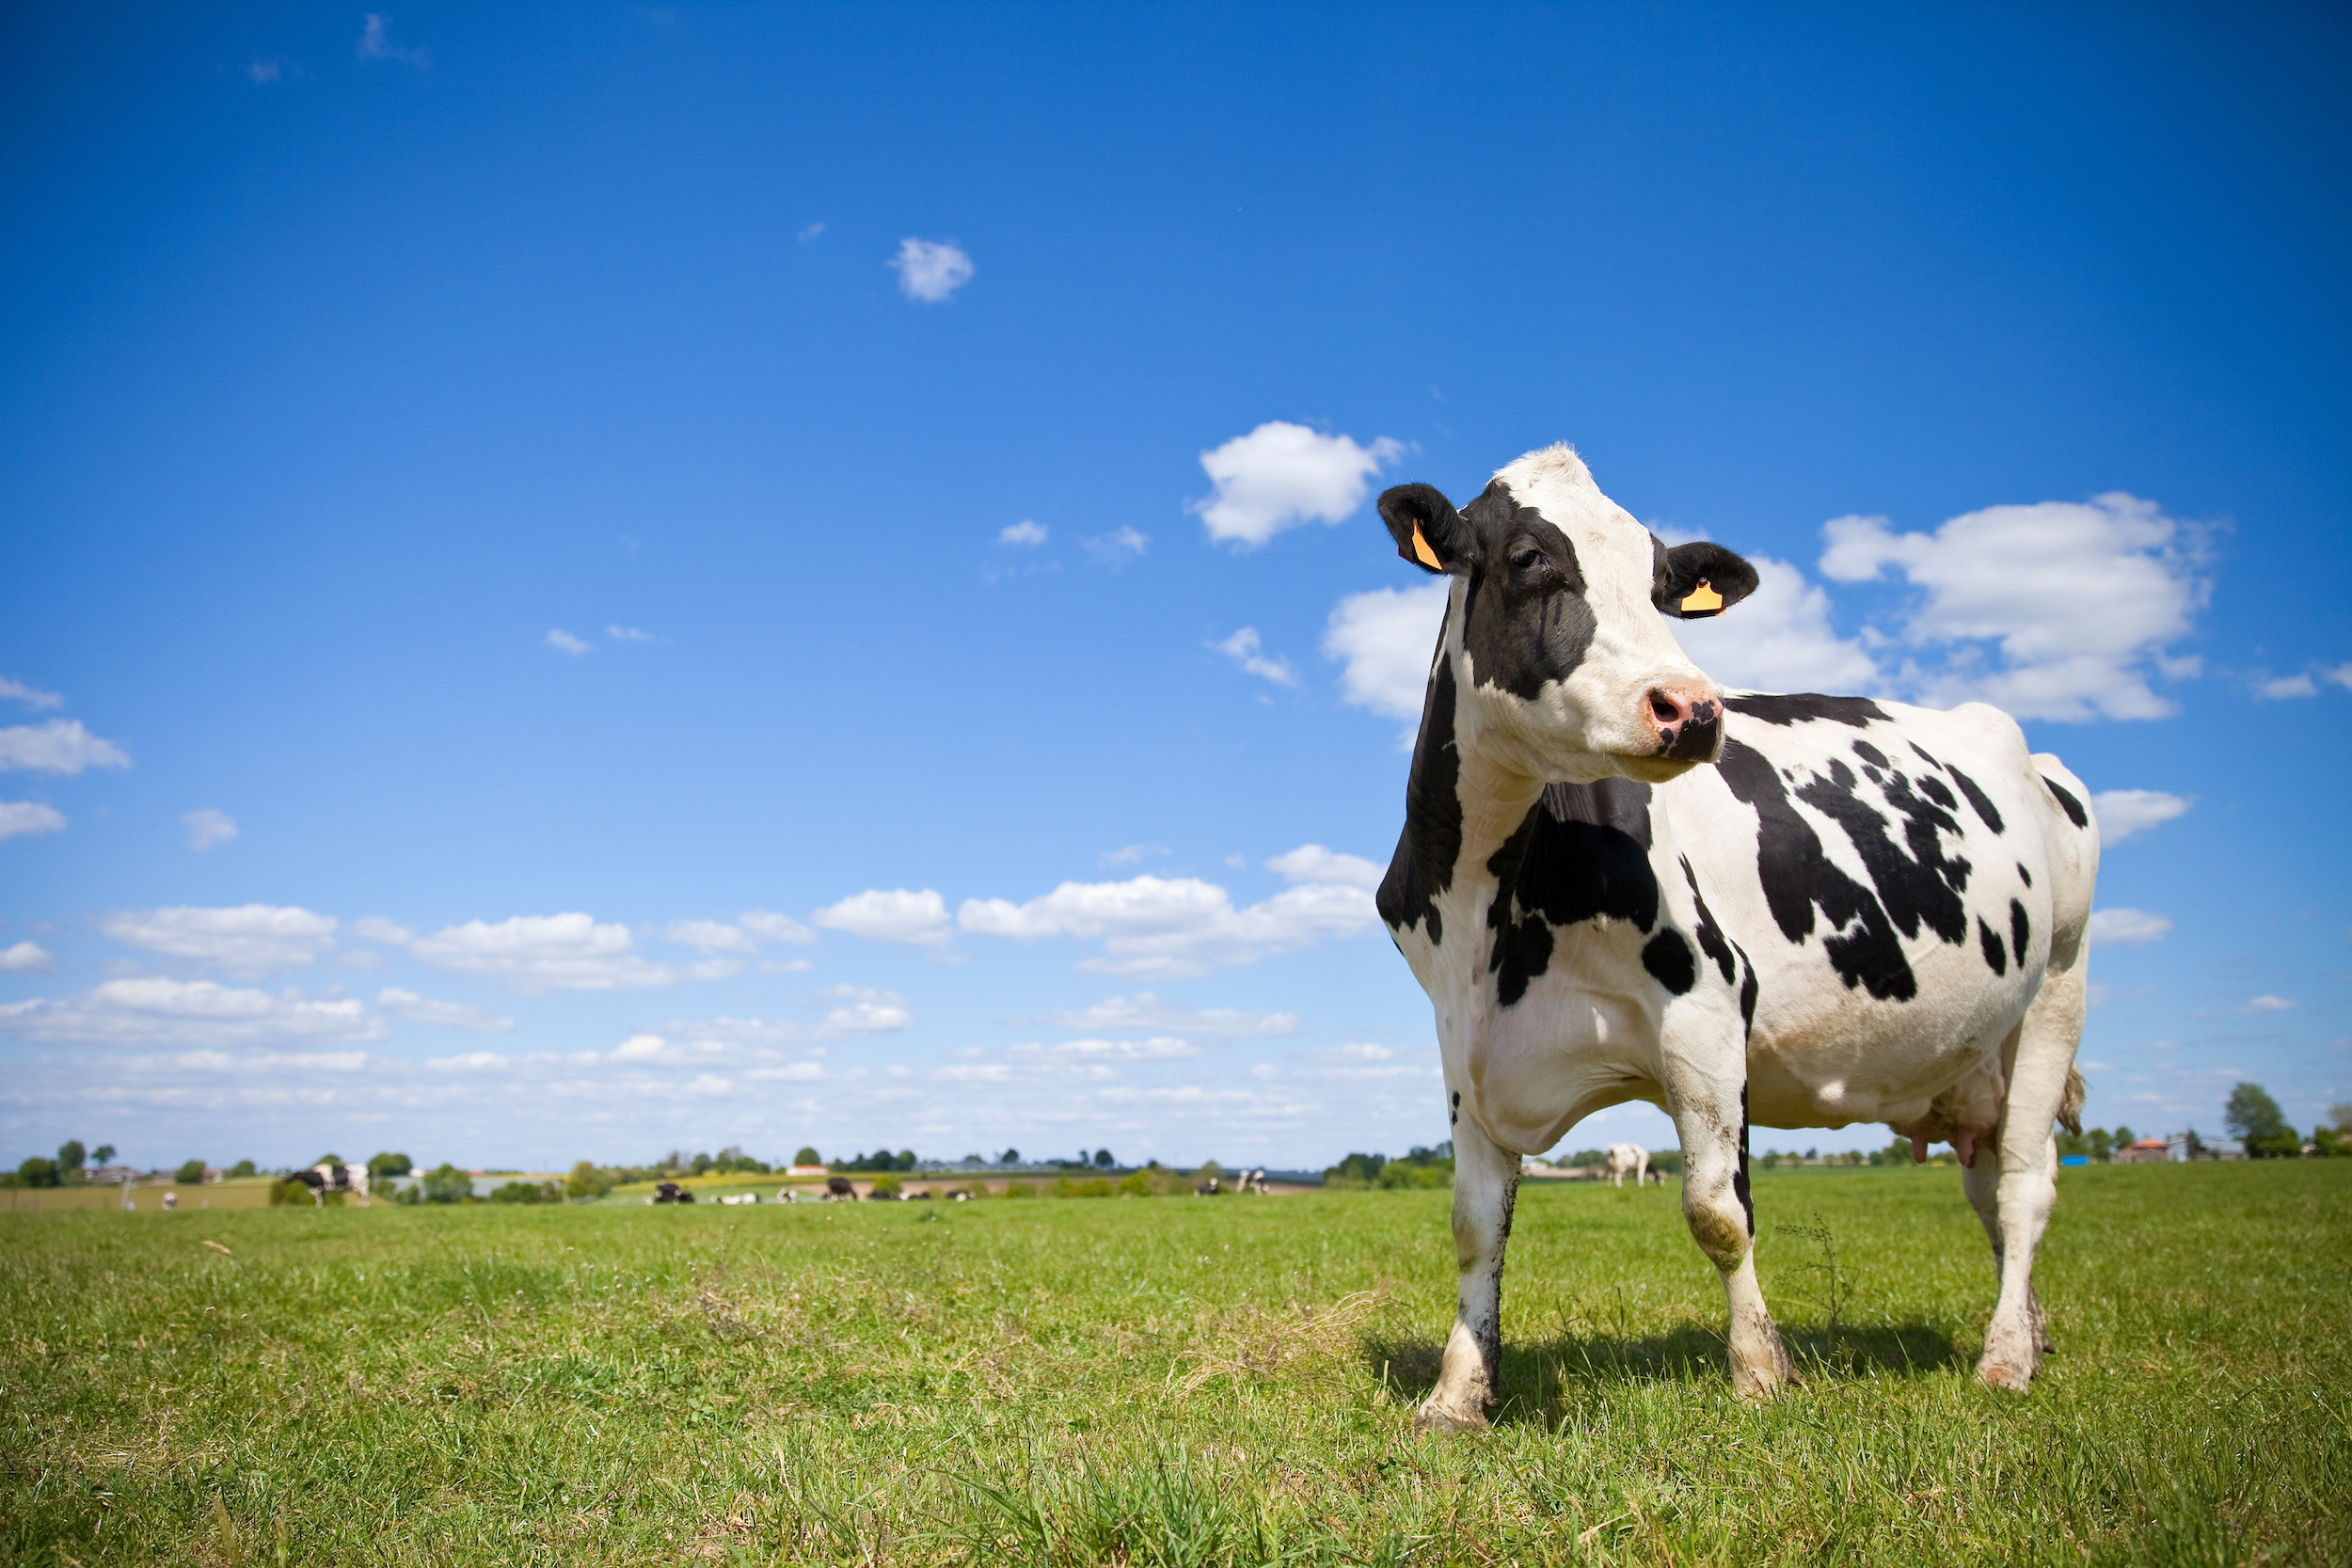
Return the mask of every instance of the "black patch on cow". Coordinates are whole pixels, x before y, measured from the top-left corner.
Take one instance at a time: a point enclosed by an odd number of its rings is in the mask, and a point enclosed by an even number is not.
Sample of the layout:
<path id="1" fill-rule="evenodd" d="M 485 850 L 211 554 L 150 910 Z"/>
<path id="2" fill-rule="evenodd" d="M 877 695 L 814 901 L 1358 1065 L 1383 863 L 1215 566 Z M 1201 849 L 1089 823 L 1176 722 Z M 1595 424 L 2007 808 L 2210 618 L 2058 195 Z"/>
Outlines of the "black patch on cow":
<path id="1" fill-rule="evenodd" d="M 1881 768 L 1891 768 L 1892 765 L 1884 754 L 1867 741 L 1858 739 L 1853 746 L 1854 752 L 1866 762 Z"/>
<path id="2" fill-rule="evenodd" d="M 1740 1003 L 1743 1024 L 1743 1039 L 1752 1034 L 1756 1009 L 1759 992 L 1758 977 L 1753 963 L 1744 952 L 1734 943 L 1743 971 L 1740 994 Z"/>
<path id="3" fill-rule="evenodd" d="M 1743 1084 L 1741 1094 L 1741 1118 L 1737 1167 L 1733 1179 L 1734 1191 L 1742 1208 L 1749 1238 L 1752 1242 L 1755 1236 L 1754 1212 L 1749 1169 L 1750 1129 L 1748 1116 L 1748 1087 Z"/>
<path id="4" fill-rule="evenodd" d="M 1887 721 L 1889 717 L 1870 699 L 1805 693 L 1789 694 L 1746 693 L 1727 697 L 1724 704 L 1729 709 L 1778 726 L 1789 726 L 1801 721 L 1824 720 L 1861 729 L 1875 721 Z"/>
<path id="5" fill-rule="evenodd" d="M 1979 818 L 1997 835 L 2005 832 L 2003 819 L 1990 798 L 1966 775 L 1955 767 L 1947 769 Z"/>
<path id="6" fill-rule="evenodd" d="M 1520 505 L 1499 479 L 1462 513 L 1478 536 L 1482 560 L 1470 573 L 1465 604 L 1465 644 L 1475 684 L 1499 688 L 1523 700 L 1534 700 L 1548 683 L 1565 679 L 1580 666 L 1597 628 L 1574 546 L 1565 534 L 1535 508 Z"/>
<path id="7" fill-rule="evenodd" d="M 2028 870 L 2023 863 L 2018 863 L 2016 869 L 2025 886 L 2030 889 L 2033 885 L 2032 879 Z"/>
<path id="8" fill-rule="evenodd" d="M 1690 942 L 1676 929 L 1668 927 L 1658 932 L 1642 949 L 1644 968 L 1673 994 L 1678 996 L 1687 994 L 1696 983 L 1695 959 Z"/>
<path id="9" fill-rule="evenodd" d="M 1459 1108 L 1461 1101 L 1461 1094 L 1457 1091 L 1451 1094 L 1449 1122 L 1450 1127 L 1458 1125 L 1459 1117 Z"/>
<path id="10" fill-rule="evenodd" d="M 1875 999 L 1907 1001 L 1916 995 L 1917 983 L 1900 942 L 1877 897 L 1827 860 L 1815 830 L 1792 805 L 1781 780 L 1770 762 L 1752 748 L 1728 738 L 1717 768 L 1734 796 L 1756 809 L 1758 820 L 1758 875 L 1776 925 L 1791 944 L 1802 944 L 1815 932 L 1817 906 L 1830 928 L 1821 944 L 1825 955 L 1849 990 L 1859 986 Z"/>
<path id="11" fill-rule="evenodd" d="M 1977 923 L 1980 945 L 1985 961 L 1995 975 L 2005 974 L 2007 966 L 2007 956 L 1999 935 L 1980 917 Z"/>
<path id="12" fill-rule="evenodd" d="M 1523 998 L 1529 982 L 1546 973 L 1553 948 L 1552 928 L 1605 917 L 1629 921 L 1645 933 L 1657 925 L 1661 895 L 1649 859 L 1652 838 L 1649 785 L 1612 779 L 1586 785 L 1550 784 L 1518 828 L 1487 863 L 1499 887 L 1487 919 L 1494 937 L 1489 969 L 1498 975 L 1498 1005 L 1508 1006 Z"/>
<path id="13" fill-rule="evenodd" d="M 1855 774 L 1840 760 L 1832 758 L 1827 778 L 1818 777 L 1794 791 L 1796 797 L 1838 823 L 1867 868 L 1884 911 L 1906 938 L 1916 938 L 1923 923 L 1947 943 L 1965 941 L 1968 920 L 1961 898 L 1971 868 L 1967 861 L 1946 858 L 1939 832 L 1962 833 L 1955 817 L 1914 792 L 1899 774 L 1883 790 L 1885 802 L 1902 815 L 1908 856 L 1889 837 L 1890 823 L 1879 807 L 1855 794 Z"/>
<path id="14" fill-rule="evenodd" d="M 2043 782 L 2059 802 L 2070 819 L 2078 830 L 2089 827 L 2089 816 L 2082 803 L 2067 790 L 2049 780 L 2044 776 Z"/>
<path id="15" fill-rule="evenodd" d="M 1909 742 L 1910 748 L 1914 752 L 1931 767 L 1939 768 L 1943 766 L 1931 754 L 1927 752 L 1915 742 Z"/>
<path id="16" fill-rule="evenodd" d="M 1957 811 L 1958 800 L 1939 780 L 1923 773 L 1916 782 L 1919 792 L 1947 811 Z"/>
<path id="17" fill-rule="evenodd" d="M 1391 865 L 1375 897 L 1377 911 L 1393 933 L 1423 920 L 1433 947 L 1442 942 L 1442 921 L 1435 900 L 1449 888 L 1461 849 L 1462 814 L 1458 791 L 1460 759 L 1455 730 L 1455 686 L 1450 659 L 1438 657 L 1429 689 L 1407 783 L 1406 820 Z M 1444 647 L 1445 631 L 1441 626 L 1438 647 Z"/>
<path id="18" fill-rule="evenodd" d="M 2012 899 L 2010 906 L 2010 937 L 2016 962 L 2022 970 L 2026 964 L 2030 936 L 2028 914 L 2020 901 Z"/>
<path id="19" fill-rule="evenodd" d="M 1680 857 L 1680 865 L 1692 892 L 1696 914 L 1693 934 L 1702 952 L 1717 964 L 1726 986 L 1735 983 L 1736 975 L 1732 945 L 1715 922 L 1700 892 L 1689 858 Z"/>

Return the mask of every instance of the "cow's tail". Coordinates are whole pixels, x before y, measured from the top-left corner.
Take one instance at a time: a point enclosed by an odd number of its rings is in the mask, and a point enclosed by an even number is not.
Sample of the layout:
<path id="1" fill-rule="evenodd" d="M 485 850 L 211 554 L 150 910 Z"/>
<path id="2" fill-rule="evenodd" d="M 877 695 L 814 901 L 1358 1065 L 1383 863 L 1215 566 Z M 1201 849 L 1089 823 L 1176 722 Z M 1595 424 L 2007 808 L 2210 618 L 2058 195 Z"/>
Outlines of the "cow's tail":
<path id="1" fill-rule="evenodd" d="M 2078 1135 L 2082 1132 L 2081 1113 L 2087 1095 L 2087 1085 L 2078 1069 L 2070 1064 L 2057 1119 L 2072 1133 Z"/>

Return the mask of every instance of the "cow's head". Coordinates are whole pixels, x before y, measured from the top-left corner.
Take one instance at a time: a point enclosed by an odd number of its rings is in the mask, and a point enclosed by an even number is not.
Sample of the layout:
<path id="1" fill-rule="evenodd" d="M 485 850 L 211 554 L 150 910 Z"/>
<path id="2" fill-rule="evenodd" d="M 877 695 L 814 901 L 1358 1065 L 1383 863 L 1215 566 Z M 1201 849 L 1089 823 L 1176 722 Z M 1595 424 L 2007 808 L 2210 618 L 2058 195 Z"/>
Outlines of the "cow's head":
<path id="1" fill-rule="evenodd" d="M 1719 613 L 1755 591 L 1757 574 L 1740 556 L 1703 541 L 1669 547 L 1600 492 L 1576 453 L 1564 445 L 1528 454 L 1502 470 L 1478 499 L 1457 512 L 1440 492 L 1423 483 L 1387 490 L 1377 505 L 1403 559 L 1454 580 L 1438 657 L 1451 665 L 1456 737 L 1463 746 L 1496 747 L 1502 760 L 1539 779 L 1587 783 L 1612 775 L 1660 784 L 1721 754 L 1723 690 L 1683 655 L 1661 617 L 1699 618 Z"/>

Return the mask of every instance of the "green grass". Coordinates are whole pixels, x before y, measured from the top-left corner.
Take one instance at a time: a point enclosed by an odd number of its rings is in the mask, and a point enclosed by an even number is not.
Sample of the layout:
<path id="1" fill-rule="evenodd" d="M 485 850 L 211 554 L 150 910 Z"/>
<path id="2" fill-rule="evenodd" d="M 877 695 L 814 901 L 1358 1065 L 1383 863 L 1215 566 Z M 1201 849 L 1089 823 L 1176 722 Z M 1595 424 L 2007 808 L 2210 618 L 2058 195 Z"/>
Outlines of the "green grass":
<path id="1" fill-rule="evenodd" d="M 2352 1161 L 2069 1170 L 2039 1279 L 2059 1349 L 2028 1398 L 1987 1392 L 1969 1374 L 1993 1293 L 1986 1246 L 1950 1171 L 1758 1174 L 1759 1272 L 1806 1374 L 1801 1388 L 1750 1406 L 1725 1386 L 1720 1289 L 1682 1227 L 1675 1191 L 1531 1184 L 1521 1202 L 1506 1293 L 1504 1404 L 1489 1435 L 1440 1441 L 1409 1431 L 1452 1313 L 1446 1193 L 945 1205 L 400 1209 L 19 1215 L 0 1221 L 0 1556 L 38 1563 L 1034 1562 L 2344 1562 L 2352 1560 Z"/>

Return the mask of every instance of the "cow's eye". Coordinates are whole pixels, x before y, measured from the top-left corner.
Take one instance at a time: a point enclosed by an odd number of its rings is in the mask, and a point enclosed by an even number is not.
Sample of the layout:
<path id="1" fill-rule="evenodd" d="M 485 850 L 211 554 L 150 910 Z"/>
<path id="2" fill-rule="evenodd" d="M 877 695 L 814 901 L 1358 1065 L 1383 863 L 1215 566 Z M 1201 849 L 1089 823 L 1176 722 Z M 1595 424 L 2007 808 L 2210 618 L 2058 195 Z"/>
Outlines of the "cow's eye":
<path id="1" fill-rule="evenodd" d="M 1510 552 L 1509 560 L 1514 571 L 1522 576 L 1531 576 L 1540 573 L 1549 567 L 1549 560 L 1541 550 L 1532 545 L 1521 545 Z"/>

